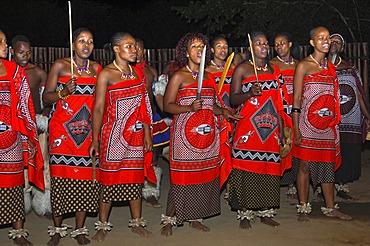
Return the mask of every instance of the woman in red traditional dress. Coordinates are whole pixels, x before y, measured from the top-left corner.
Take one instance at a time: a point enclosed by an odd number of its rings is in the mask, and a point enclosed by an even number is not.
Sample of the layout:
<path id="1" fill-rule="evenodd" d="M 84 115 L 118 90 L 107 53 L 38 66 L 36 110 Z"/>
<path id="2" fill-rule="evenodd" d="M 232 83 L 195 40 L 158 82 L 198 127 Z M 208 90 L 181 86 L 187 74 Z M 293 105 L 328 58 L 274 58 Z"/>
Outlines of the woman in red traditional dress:
<path id="1" fill-rule="evenodd" d="M 321 211 L 327 216 L 332 217 L 337 217 L 343 220 L 350 220 L 351 217 L 339 211 L 338 205 L 334 203 L 334 171 L 340 166 L 341 162 L 338 125 L 341 119 L 339 101 L 339 86 L 334 66 L 331 62 L 327 61 L 326 55 L 329 51 L 331 41 L 328 29 L 324 27 L 316 27 L 310 31 L 310 44 L 315 49 L 313 53 L 298 63 L 294 77 L 294 98 L 292 110 L 295 143 L 292 150 L 292 155 L 300 160 L 297 181 L 297 186 L 299 203 L 296 208 L 299 215 L 298 221 L 308 221 L 308 215 L 311 211 L 311 206 L 308 201 L 309 187 L 309 179 L 311 178 L 314 186 L 321 185 L 326 207 L 321 207 Z"/>
<path id="2" fill-rule="evenodd" d="M 164 97 L 164 110 L 174 115 L 174 119 L 171 128 L 170 151 L 170 167 L 171 185 L 168 197 L 166 215 L 162 214 L 162 236 L 172 236 L 172 226 L 181 225 L 185 221 L 190 221 L 190 227 L 203 231 L 211 230 L 201 222 L 204 218 L 220 214 L 219 188 L 220 184 L 219 172 L 223 157 L 219 156 L 221 145 L 228 140 L 226 132 L 221 137 L 217 115 L 222 115 L 227 119 L 238 119 L 226 109 L 222 108 L 216 92 L 214 77 L 205 71 L 201 92 L 201 99 L 196 98 L 201 55 L 206 44 L 208 48 L 206 62 L 210 60 L 210 52 L 207 38 L 204 34 L 189 33 L 180 39 L 176 47 L 176 54 L 181 68 L 174 73 L 169 82 Z"/>
<path id="3" fill-rule="evenodd" d="M 288 33 L 282 32 L 277 35 L 274 40 L 274 49 L 277 54 L 274 58 L 270 60 L 270 63 L 275 65 L 279 67 L 281 74 L 283 78 L 283 86 L 282 86 L 284 97 L 283 96 L 284 108 L 284 121 L 285 127 L 292 129 L 291 109 L 293 102 L 293 78 L 296 66 L 299 60 L 300 54 L 300 49 L 298 45 L 293 42 L 292 36 Z M 286 195 L 289 200 L 295 200 L 297 199 L 295 183 L 298 170 L 298 162 L 295 158 L 292 163 L 292 156 L 290 152 L 285 158 L 280 158 L 284 166 L 289 167 L 291 166 L 291 168 L 286 170 L 283 175 L 281 179 L 281 185 L 284 186 L 288 185 L 288 189 Z"/>
<path id="4" fill-rule="evenodd" d="M 134 233 L 144 236 L 148 236 L 152 233 L 145 229 L 146 222 L 141 213 L 142 203 L 142 187 L 145 173 L 149 182 L 156 183 L 154 171 L 151 166 L 152 160 L 152 138 L 150 128 L 152 122 L 151 118 L 152 112 L 146 86 L 145 76 L 142 70 L 129 64 L 136 62 L 137 58 L 135 40 L 129 33 L 119 32 L 111 37 L 110 49 L 114 50 L 115 60 L 104 68 L 98 77 L 93 116 L 93 139 L 89 151 L 91 156 L 98 154 L 100 169 L 100 175 L 99 180 L 102 185 L 99 203 L 99 220 L 96 224 L 97 233 L 92 239 L 103 242 L 108 231 L 110 231 L 112 226 L 108 219 L 113 201 L 129 201 L 131 214 L 129 225 Z"/>
<path id="5" fill-rule="evenodd" d="M 99 64 L 88 59 L 92 52 L 94 45 L 92 33 L 85 28 L 79 28 L 73 32 L 73 42 L 74 56 L 70 58 L 62 58 L 54 62 L 48 77 L 43 97 L 44 103 L 53 104 L 50 121 L 49 130 L 50 166 L 51 182 L 51 198 L 54 226 L 49 227 L 48 231 L 51 238 L 47 245 L 58 245 L 61 238 L 66 236 L 68 227 L 62 223 L 64 214 L 75 213 L 76 219 L 75 230 L 71 232 L 71 236 L 77 240 L 78 244 L 84 245 L 90 242 L 86 237 L 88 230 L 84 225 L 87 212 L 98 212 L 98 186 L 92 183 L 93 174 L 92 161 L 89 155 L 88 149 L 90 145 L 92 128 L 91 123 L 91 113 L 93 105 L 93 97 L 97 76 L 101 69 Z M 73 73 L 71 69 L 71 61 L 73 65 Z"/>
<path id="6" fill-rule="evenodd" d="M 238 212 L 237 218 L 241 220 L 239 227 L 243 229 L 249 229 L 256 215 L 261 218 L 261 222 L 275 227 L 280 225 L 273 218 L 280 203 L 280 177 L 285 168 L 280 164 L 279 143 L 285 144 L 283 129 L 283 103 L 281 95 L 280 70 L 277 66 L 271 66 L 267 61 L 269 44 L 265 34 L 261 32 L 251 32 L 251 47 L 247 53 L 247 60 L 237 66 L 233 74 L 230 101 L 233 106 L 237 106 L 237 112 L 245 118 L 236 123 L 232 149 L 232 159 L 233 169 L 229 179 L 230 187 L 230 196 L 229 203 L 232 209 Z M 254 63 L 252 59 L 252 51 L 254 55 Z M 258 77 L 256 79 L 255 70 Z"/>
<path id="7" fill-rule="evenodd" d="M 9 231 L 9 237 L 16 245 L 29 246 L 34 245 L 26 239 L 29 233 L 24 227 L 25 212 L 23 187 L 25 183 L 24 176 L 24 167 L 28 167 L 28 179 L 40 189 L 44 189 L 43 169 L 43 160 L 40 147 L 38 143 L 38 139 L 35 114 L 31 95 L 31 91 L 24 70 L 14 62 L 10 62 L 5 59 L 8 53 L 8 48 L 5 34 L 0 29 L 0 146 L 0 226 L 11 224 L 13 229 Z"/>

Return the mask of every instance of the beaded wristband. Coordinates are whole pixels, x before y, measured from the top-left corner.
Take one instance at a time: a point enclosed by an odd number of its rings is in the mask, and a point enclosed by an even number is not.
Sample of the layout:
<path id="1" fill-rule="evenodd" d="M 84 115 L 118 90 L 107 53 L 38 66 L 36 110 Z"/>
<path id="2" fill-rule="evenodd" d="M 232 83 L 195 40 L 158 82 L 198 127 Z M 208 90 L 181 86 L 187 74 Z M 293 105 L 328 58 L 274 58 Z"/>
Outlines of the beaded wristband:
<path id="1" fill-rule="evenodd" d="M 294 113 L 301 113 L 301 109 L 299 108 L 292 108 L 291 112 Z"/>
<path id="2" fill-rule="evenodd" d="M 65 100 L 70 97 L 70 94 L 67 95 L 63 97 L 61 94 L 61 92 L 63 89 L 63 87 L 61 87 L 58 91 L 58 97 L 63 100 Z"/>

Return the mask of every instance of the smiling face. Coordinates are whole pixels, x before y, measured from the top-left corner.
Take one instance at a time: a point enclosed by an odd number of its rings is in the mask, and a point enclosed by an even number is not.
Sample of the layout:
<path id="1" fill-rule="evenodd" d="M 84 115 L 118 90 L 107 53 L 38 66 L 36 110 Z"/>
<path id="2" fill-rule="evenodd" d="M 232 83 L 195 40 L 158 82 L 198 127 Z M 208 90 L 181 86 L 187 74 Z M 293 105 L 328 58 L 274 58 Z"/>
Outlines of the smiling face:
<path id="1" fill-rule="evenodd" d="M 274 41 L 275 42 L 274 47 L 274 49 L 279 56 L 282 57 L 290 56 L 290 47 L 292 46 L 292 42 L 289 42 L 287 38 L 284 36 L 277 36 Z"/>
<path id="2" fill-rule="evenodd" d="M 32 53 L 30 44 L 26 42 L 21 41 L 17 41 L 15 45 L 12 50 L 12 53 L 14 60 L 19 66 L 24 67 L 28 64 L 31 58 Z"/>
<path id="3" fill-rule="evenodd" d="M 312 39 L 311 38 L 310 43 L 315 49 L 316 50 L 325 53 L 329 52 L 331 42 L 329 30 L 323 27 L 319 27 L 315 32 Z"/>
<path id="4" fill-rule="evenodd" d="M 188 63 L 191 63 L 200 64 L 202 53 L 204 46 L 205 46 L 203 40 L 199 39 L 195 39 L 188 43 L 187 49 Z"/>
<path id="5" fill-rule="evenodd" d="M 84 59 L 87 59 L 91 54 L 94 47 L 94 43 L 92 34 L 90 32 L 84 31 L 78 35 L 76 39 L 73 43 L 73 47 L 75 51 L 76 56 L 78 56 Z"/>
<path id="6" fill-rule="evenodd" d="M 216 59 L 223 60 L 227 57 L 228 53 L 228 44 L 226 40 L 222 38 L 220 38 L 216 40 L 213 47 L 212 46 L 211 51 Z"/>
<path id="7" fill-rule="evenodd" d="M 8 54 L 8 46 L 6 42 L 7 42 L 5 34 L 2 32 L 0 32 L 0 58 L 6 58 Z"/>
<path id="8" fill-rule="evenodd" d="M 122 59 L 127 61 L 130 62 L 135 62 L 137 58 L 136 43 L 135 39 L 131 36 L 127 36 L 120 41 L 119 46 L 114 46 L 113 48 L 116 53 L 116 58 Z"/>

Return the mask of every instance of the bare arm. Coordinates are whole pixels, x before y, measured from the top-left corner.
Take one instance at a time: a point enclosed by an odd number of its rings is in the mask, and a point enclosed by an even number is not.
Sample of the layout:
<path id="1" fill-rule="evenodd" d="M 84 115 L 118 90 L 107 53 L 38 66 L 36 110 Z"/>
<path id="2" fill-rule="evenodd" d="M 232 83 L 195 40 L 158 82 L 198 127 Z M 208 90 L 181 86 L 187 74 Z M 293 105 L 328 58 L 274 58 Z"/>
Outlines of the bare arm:
<path id="1" fill-rule="evenodd" d="M 95 96 L 93 112 L 92 129 L 92 142 L 89 148 L 89 153 L 92 158 L 93 155 L 95 151 L 95 156 L 99 151 L 99 147 L 98 138 L 100 134 L 102 123 L 103 116 L 105 105 L 105 103 L 107 87 L 109 79 L 109 72 L 104 70 L 98 75 L 95 92 Z"/>
<path id="2" fill-rule="evenodd" d="M 293 85 L 294 90 L 293 95 L 293 105 L 292 107 L 296 109 L 300 109 L 301 105 L 302 92 L 303 84 L 303 80 L 306 73 L 305 62 L 303 61 L 298 64 L 296 69 L 295 71 Z M 292 112 L 292 116 L 294 131 L 295 139 L 295 143 L 298 147 L 300 145 L 301 137 L 301 135 L 299 127 L 299 113 L 297 112 Z"/>

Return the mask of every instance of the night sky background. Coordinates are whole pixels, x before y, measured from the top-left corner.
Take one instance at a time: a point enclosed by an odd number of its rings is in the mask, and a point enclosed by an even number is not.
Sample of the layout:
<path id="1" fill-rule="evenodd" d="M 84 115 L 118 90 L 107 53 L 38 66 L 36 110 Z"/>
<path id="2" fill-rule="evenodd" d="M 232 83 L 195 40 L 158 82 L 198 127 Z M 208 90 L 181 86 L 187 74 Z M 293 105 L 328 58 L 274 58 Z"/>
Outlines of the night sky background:
<path id="1" fill-rule="evenodd" d="M 293 0 L 284 1 L 274 0 L 197 0 L 202 3 L 189 11 L 192 16 L 203 16 L 196 22 L 188 22 L 177 13 L 174 8 L 188 6 L 191 1 L 183 0 L 72 0 L 72 11 L 73 29 L 80 27 L 85 27 L 91 30 L 94 36 L 95 48 L 102 48 L 104 44 L 108 43 L 115 32 L 122 31 L 127 32 L 138 38 L 144 40 L 146 48 L 173 48 L 181 37 L 188 32 L 202 32 L 211 38 L 217 34 L 223 34 L 228 37 L 230 46 L 245 46 L 246 34 L 252 30 L 261 30 L 271 37 L 282 31 L 289 31 L 299 44 L 308 44 L 310 30 L 319 25 L 326 25 L 330 31 L 339 32 L 347 38 L 356 38 L 356 41 L 361 42 L 370 40 L 369 16 L 370 10 L 370 0 L 312 0 L 308 1 L 302 0 L 297 1 Z M 13 36 L 17 34 L 23 34 L 29 37 L 33 46 L 46 47 L 68 47 L 69 37 L 68 14 L 68 0 L 0 0 L 1 7 L 0 28 L 7 36 L 9 45 Z M 236 15 L 231 15 L 238 11 Z M 350 28 L 353 32 L 349 32 Z"/>

